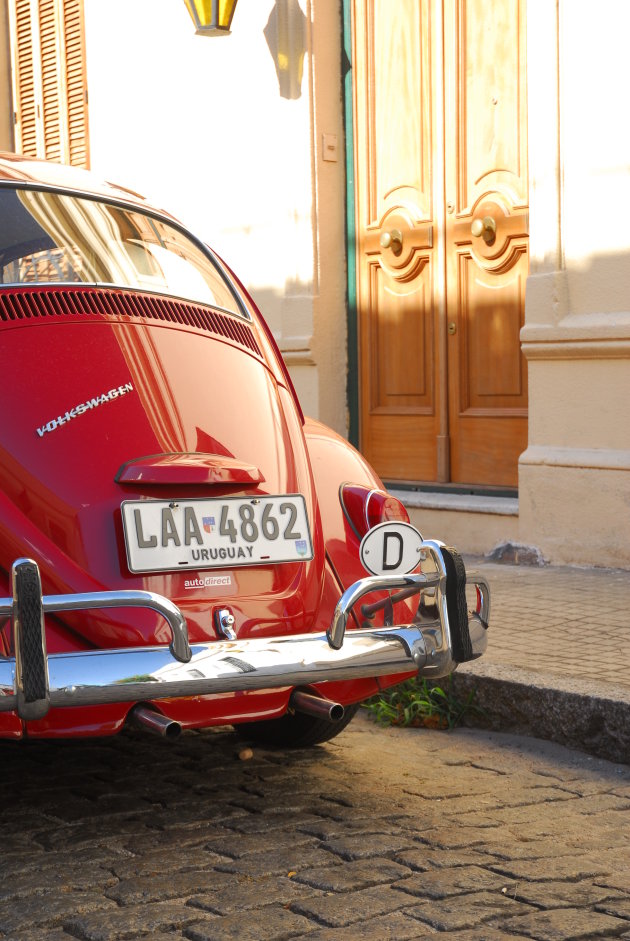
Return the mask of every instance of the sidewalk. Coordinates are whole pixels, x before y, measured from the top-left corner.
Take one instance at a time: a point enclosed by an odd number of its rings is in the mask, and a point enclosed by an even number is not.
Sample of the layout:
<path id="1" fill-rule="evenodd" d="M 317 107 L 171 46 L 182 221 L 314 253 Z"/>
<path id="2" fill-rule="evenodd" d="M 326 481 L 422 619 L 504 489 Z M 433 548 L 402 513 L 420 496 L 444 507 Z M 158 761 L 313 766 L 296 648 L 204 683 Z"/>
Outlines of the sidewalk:
<path id="1" fill-rule="evenodd" d="M 487 652 L 481 660 L 459 667 L 455 675 L 456 688 L 462 691 L 476 690 L 478 704 L 484 709 L 488 726 L 537 736 L 583 749 L 613 760 L 630 762 L 630 571 L 575 567 L 535 566 L 489 563 L 483 559 L 467 557 L 467 570 L 484 574 L 491 587 L 491 610 Z"/>

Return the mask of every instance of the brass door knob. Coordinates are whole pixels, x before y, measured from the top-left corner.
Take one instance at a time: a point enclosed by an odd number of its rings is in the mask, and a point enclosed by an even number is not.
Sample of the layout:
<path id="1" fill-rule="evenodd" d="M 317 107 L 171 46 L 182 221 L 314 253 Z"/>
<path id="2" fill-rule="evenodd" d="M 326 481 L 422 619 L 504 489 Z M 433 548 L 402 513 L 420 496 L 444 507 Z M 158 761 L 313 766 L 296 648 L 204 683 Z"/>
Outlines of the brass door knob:
<path id="1" fill-rule="evenodd" d="M 382 233 L 380 237 L 380 246 L 384 249 L 391 249 L 395 255 L 399 255 L 402 251 L 402 232 L 398 229 L 395 228 L 390 231 Z"/>
<path id="2" fill-rule="evenodd" d="M 473 237 L 482 237 L 487 244 L 491 244 L 495 241 L 496 235 L 496 221 L 490 216 L 486 216 L 482 219 L 478 218 L 473 221 L 471 228 L 471 233 Z"/>

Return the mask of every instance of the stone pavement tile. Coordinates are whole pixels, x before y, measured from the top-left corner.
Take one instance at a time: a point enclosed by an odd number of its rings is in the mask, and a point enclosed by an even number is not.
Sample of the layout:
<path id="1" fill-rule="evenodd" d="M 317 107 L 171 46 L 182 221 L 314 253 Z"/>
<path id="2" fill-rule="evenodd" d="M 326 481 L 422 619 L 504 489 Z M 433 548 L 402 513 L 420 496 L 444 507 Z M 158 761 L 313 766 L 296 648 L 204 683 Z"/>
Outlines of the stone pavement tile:
<path id="1" fill-rule="evenodd" d="M 45 828 L 51 827 L 51 821 L 47 813 L 34 812 L 28 809 L 28 805 L 24 805 L 24 813 L 20 814 L 19 821 L 15 819 L 15 814 L 7 813 L 0 814 L 0 828 L 3 834 L 15 840 L 26 841 L 25 833 Z M 14 786 L 21 789 L 23 786 L 23 782 L 16 782 Z M 3 781 L 3 785 L 9 794 L 9 789 L 6 781 Z M 17 827 L 17 832 L 14 833 L 10 832 Z"/>
<path id="2" fill-rule="evenodd" d="M 192 848 L 175 845 L 166 852 L 162 849 L 157 850 L 153 849 L 141 855 L 128 856 L 123 859 L 112 860 L 111 870 L 121 881 L 135 877 L 150 876 L 160 873 L 190 869 L 200 870 L 212 867 L 221 862 L 224 858 L 214 853 L 209 852 L 200 847 Z M 99 861 L 103 854 L 99 852 Z"/>
<path id="3" fill-rule="evenodd" d="M 614 916 L 626 919 L 630 921 L 630 898 L 626 895 L 611 899 L 595 905 L 596 911 L 602 912 Z"/>
<path id="4" fill-rule="evenodd" d="M 58 806 L 51 805 L 47 811 L 50 816 L 65 823 L 74 823 L 84 820 L 94 820 L 100 817 L 115 818 L 120 816 L 127 818 L 131 815 L 153 814 L 161 808 L 151 801 L 132 795 L 127 794 L 124 800 L 118 796 L 114 797 L 110 796 L 93 800 L 75 795 L 71 803 L 66 801 Z"/>
<path id="5" fill-rule="evenodd" d="M 102 821 L 81 823 L 72 826 L 48 828 L 33 834 L 33 839 L 46 850 L 79 849 L 90 846 L 94 847 L 111 846 L 117 843 L 123 846 L 131 840 L 139 839 L 147 834 L 148 830 L 146 820 L 142 820 L 133 818 L 127 819 L 121 817 L 104 828 Z"/>
<path id="6" fill-rule="evenodd" d="M 75 851 L 66 850 L 58 852 L 42 850 L 31 845 L 30 849 L 19 852 L 11 852 L 7 850 L 2 839 L 2 858 L 0 858 L 0 875 L 5 879 L 13 879 L 19 875 L 35 871 L 41 873 L 49 871 L 64 870 L 85 864 L 89 867 L 94 865 L 95 854 L 94 849 L 91 845 L 80 848 Z M 98 852 L 98 865 L 110 869 L 109 865 L 126 858 L 131 854 L 119 847 L 99 847 Z"/>
<path id="7" fill-rule="evenodd" d="M 593 794 L 580 798 L 575 808 L 579 814 L 591 814 L 593 813 L 602 814 L 607 811 L 617 811 L 626 812 L 630 807 L 630 799 L 626 797 L 620 797 L 613 794 Z"/>
<path id="8" fill-rule="evenodd" d="M 458 773 L 456 781 L 454 774 L 450 774 L 444 779 L 438 781 L 422 778 L 410 778 L 404 782 L 405 792 L 414 797 L 424 799 L 429 807 L 435 802 L 446 803 L 448 808 L 458 801 L 470 802 L 472 808 L 476 807 L 476 798 L 484 794 L 491 794 L 496 787 L 496 783 L 493 776 L 472 772 L 468 768 L 467 771 Z"/>
<path id="9" fill-rule="evenodd" d="M 278 878 L 264 877 L 257 879 L 240 877 L 237 881 L 231 877 L 229 883 L 210 887 L 205 893 L 192 896 L 188 901 L 188 905 L 206 912 L 225 916 L 257 909 L 256 915 L 264 913 L 269 905 L 281 905 L 287 908 L 294 902 L 320 897 L 323 893 L 309 886 L 300 884 L 287 877 Z"/>
<path id="10" fill-rule="evenodd" d="M 622 836 L 627 836 L 627 823 L 629 814 L 627 810 L 618 810 L 620 811 L 599 812 L 595 811 L 585 819 L 581 817 L 578 822 L 585 830 L 589 830 L 593 832 L 606 833 L 606 835 L 614 838 L 615 834 Z"/>
<path id="11" fill-rule="evenodd" d="M 470 930 L 448 932 L 448 941 L 523 941 L 523 936 L 519 935 L 511 934 L 505 931 L 492 928 L 484 925 L 483 927 Z"/>
<path id="12" fill-rule="evenodd" d="M 554 859 L 565 856 L 573 857 L 583 852 L 584 840 L 580 840 L 574 844 L 563 844 L 557 840 L 543 839 L 525 840 L 519 843 L 511 833 L 510 838 L 505 840 L 502 844 L 494 843 L 487 847 L 487 852 L 491 854 L 494 858 L 488 861 L 499 866 L 499 860 L 543 860 Z M 593 844 L 589 842 L 589 849 L 593 850 Z M 606 847 L 611 846 L 607 842 Z"/>
<path id="13" fill-rule="evenodd" d="M 610 939 L 619 935 L 628 922 L 617 918 L 589 910 L 560 908 L 550 911 L 541 911 L 508 919 L 502 921 L 500 927 L 507 931 L 525 935 L 538 941 L 571 941 L 591 938 Z"/>
<path id="14" fill-rule="evenodd" d="M 70 936 L 61 929 L 47 929 L 44 936 L 41 928 L 23 931 L 18 928 L 15 934 L 11 933 L 7 935 L 2 935 L 2 941 L 45 941 L 70 941 Z"/>
<path id="15" fill-rule="evenodd" d="M 306 811 L 318 814 L 322 811 L 323 802 L 317 802 L 317 798 L 308 795 L 303 788 L 293 793 L 287 794 L 285 802 L 274 803 L 274 796 L 268 793 L 266 796 L 249 794 L 244 792 L 231 795 L 227 801 L 230 806 L 245 813 L 262 814 L 281 817 L 297 815 Z"/>
<path id="16" fill-rule="evenodd" d="M 356 923 L 344 928 L 321 928 L 303 936 L 310 941 L 365 941 L 413 941 L 426 938 L 436 939 L 436 933 L 434 929 L 412 918 L 401 912 L 395 912 Z"/>
<path id="17" fill-rule="evenodd" d="M 116 908 L 115 903 L 96 892 L 84 891 L 71 891 L 60 893 L 45 893 L 24 897 L 16 904 L 10 901 L 0 903 L 0 932 L 9 933 L 14 932 L 21 928 L 31 928 L 41 925 L 56 927 L 62 924 L 69 911 L 83 912 L 87 913 L 98 911 L 100 917 L 105 915 L 107 911 Z"/>
<path id="18" fill-rule="evenodd" d="M 597 826 L 586 828 L 585 845 L 599 849 L 607 849 L 610 855 L 614 854 L 617 861 L 617 867 L 623 869 L 630 869 L 630 840 L 628 839 L 630 832 L 629 820 L 630 814 L 619 815 L 618 821 L 613 827 L 609 826 L 607 821 L 602 821 L 601 827 Z"/>
<path id="19" fill-rule="evenodd" d="M 531 907 L 516 901 L 500 892 L 487 892 L 473 893 L 446 898 L 416 906 L 406 910 L 407 914 L 427 924 L 441 932 L 449 932 L 461 929 L 471 929 L 493 919 L 523 914 L 531 911 Z"/>
<path id="20" fill-rule="evenodd" d="M 191 801 L 185 805 L 173 805 L 169 802 L 168 810 L 160 810 L 151 814 L 151 827 L 161 830 L 195 828 L 203 826 L 209 829 L 213 827 L 229 827 L 238 820 L 247 817 L 247 812 L 243 809 L 221 802 L 203 799 L 203 801 Z"/>
<path id="21" fill-rule="evenodd" d="M 575 856 L 563 856 L 553 860 L 547 860 L 545 869 L 538 860 L 522 860 L 504 861 L 490 865 L 490 869 L 514 879 L 523 879 L 531 881 L 542 881 L 581 880 L 598 876 L 602 876 L 614 871 L 614 862 L 608 860 L 597 854 Z"/>
<path id="22" fill-rule="evenodd" d="M 292 938 L 307 936 L 313 926 L 306 918 L 282 908 L 270 907 L 256 912 L 253 918 L 247 919 L 241 914 L 215 918 L 205 921 L 191 924 L 184 929 L 184 937 L 190 941 L 262 941 L 287 941 Z"/>
<path id="23" fill-rule="evenodd" d="M 505 843 L 505 829 L 498 827 L 463 827 L 458 825 L 447 827 L 442 820 L 443 827 L 426 832 L 421 838 L 423 842 L 435 847 L 454 850 L 490 844 L 495 841 Z"/>
<path id="24" fill-rule="evenodd" d="M 620 869 L 615 868 L 615 871 L 603 877 L 596 877 L 594 881 L 596 885 L 620 890 L 630 895 L 630 867 L 625 866 Z"/>
<path id="25" fill-rule="evenodd" d="M 626 897 L 617 890 L 601 886 L 597 886 L 588 881 L 572 882 L 529 882 L 519 881 L 510 895 L 520 901 L 545 909 L 551 909 L 565 907 L 589 907 L 610 899 L 625 899 Z M 618 912 L 607 912 L 612 915 Z M 608 911 L 605 907 L 601 911 Z"/>
<path id="26" fill-rule="evenodd" d="M 503 876 L 477 866 L 465 866 L 414 874 L 402 881 L 395 884 L 395 888 L 402 892 L 417 896 L 435 899 L 442 899 L 452 896 L 471 892 L 500 890 L 507 888 L 509 893 L 513 885 Z"/>
<path id="27" fill-rule="evenodd" d="M 553 832 L 558 830 L 564 825 L 562 821 L 565 817 L 574 815 L 577 809 L 573 805 L 578 799 L 574 798 L 559 804 L 555 802 L 543 802 L 539 804 L 535 802 L 529 805 L 512 807 L 497 807 L 492 812 L 493 825 L 513 825 L 523 823 L 531 823 L 533 819 L 540 828 L 546 828 Z M 462 816 L 459 820 L 465 825 L 466 818 Z"/>
<path id="28" fill-rule="evenodd" d="M 180 847 L 201 848 L 210 840 L 217 840 L 233 833 L 215 822 L 199 821 L 196 827 L 188 826 L 173 828 L 168 830 L 151 828 L 147 828 L 136 834 L 131 830 L 132 837 L 122 844 L 131 853 L 141 855 L 145 853 L 157 850 L 161 847 L 176 845 Z"/>
<path id="29" fill-rule="evenodd" d="M 6 829 L 2 831 L 2 844 L 3 854 L 6 853 L 9 859 L 15 854 L 26 854 L 31 847 L 34 852 L 40 852 L 45 848 L 35 843 L 32 831 L 25 830 L 25 833 L 13 834 Z M 7 863 L 4 859 L 0 864 L 2 866 Z M 9 793 L 8 789 L 5 790 Z"/>
<path id="30" fill-rule="evenodd" d="M 367 819 L 361 818 L 345 821 L 318 818 L 312 821 L 297 825 L 297 829 L 304 833 L 314 836 L 322 840 L 328 840 L 332 838 L 351 838 L 357 836 L 363 836 L 367 834 L 399 834 L 406 831 L 397 825 L 393 825 L 384 819 L 373 818 Z"/>
<path id="31" fill-rule="evenodd" d="M 42 864 L 40 868 L 8 877 L 0 883 L 0 902 L 36 894 L 42 894 L 52 892 L 68 892 L 72 890 L 105 888 L 116 884 L 117 880 L 112 874 L 105 869 L 97 865 L 71 866 L 65 868 L 47 867 Z"/>
<path id="32" fill-rule="evenodd" d="M 328 866 L 312 869 L 308 869 L 298 873 L 293 876 L 294 881 L 322 890 L 336 892 L 342 892 L 372 887 L 381 884 L 394 882 L 409 875 L 409 868 L 385 858 L 372 858 L 368 861 L 362 860 L 356 860 L 332 867 Z"/>
<path id="33" fill-rule="evenodd" d="M 270 833 L 274 834 L 282 830 L 297 829 L 307 833 L 313 833 L 309 825 L 316 826 L 321 823 L 321 818 L 313 814 L 301 813 L 302 814 L 271 815 L 259 813 L 236 817 L 231 821 L 222 824 L 229 829 L 242 834 L 257 833 Z"/>
<path id="34" fill-rule="evenodd" d="M 215 839 L 205 844 L 205 848 L 211 852 L 215 852 L 233 859 L 237 859 L 250 854 L 264 853 L 268 850 L 269 844 L 268 836 L 264 834 L 249 834 L 241 835 L 230 832 Z M 283 833 L 274 837 L 273 843 L 275 850 L 285 847 L 316 845 L 316 841 L 308 835 L 295 833 Z"/>
<path id="35" fill-rule="evenodd" d="M 405 850 L 395 854 L 395 860 L 417 872 L 425 872 L 437 869 L 474 865 L 481 866 L 496 862 L 496 857 L 483 852 L 481 848 L 468 850 L 438 850 L 422 847 L 418 849 Z"/>
<path id="36" fill-rule="evenodd" d="M 215 867 L 218 871 L 257 877 L 261 875 L 286 875 L 290 872 L 299 872 L 312 868 L 323 866 L 330 868 L 343 865 L 342 858 L 334 856 L 316 845 L 306 846 L 287 846 L 279 849 L 272 845 L 266 853 L 260 853 L 233 860 L 227 859 L 219 863 Z"/>
<path id="37" fill-rule="evenodd" d="M 473 810 L 478 813 L 482 813 L 500 808 L 528 807 L 532 805 L 549 804 L 573 800 L 577 797 L 567 789 L 553 786 L 524 787 L 517 787 L 506 785 L 502 787 L 497 784 L 493 793 L 486 795 L 478 795 L 473 793 L 469 798 Z M 456 808 L 452 801 L 448 808 L 448 812 L 456 812 Z M 463 809 L 463 813 L 469 812 Z"/>
<path id="38" fill-rule="evenodd" d="M 233 888 L 234 880 L 231 876 L 211 870 L 185 870 L 160 873 L 126 879 L 106 891 L 106 895 L 122 906 L 127 906 L 178 898 L 186 898 L 200 892 L 215 888 L 219 891 L 223 888 Z"/>
<path id="39" fill-rule="evenodd" d="M 72 937 L 79 938 L 83 941 L 120 941 L 138 936 L 147 936 L 151 938 L 159 932 L 180 931 L 187 926 L 200 921 L 200 912 L 181 903 L 161 902 L 149 905 L 110 910 L 104 912 L 66 916 L 64 926 Z M 207 916 L 209 920 L 215 916 Z"/>
<path id="40" fill-rule="evenodd" d="M 403 835 L 373 834 L 367 840 L 365 835 L 334 839 L 327 841 L 324 845 L 328 851 L 346 860 L 365 859 L 399 851 L 417 845 L 412 837 Z"/>
<path id="41" fill-rule="evenodd" d="M 382 887 L 332 895 L 325 895 L 318 898 L 293 903 L 291 909 L 296 912 L 319 922 L 329 927 L 344 927 L 367 918 L 400 910 L 412 904 L 412 900 L 390 887 Z"/>

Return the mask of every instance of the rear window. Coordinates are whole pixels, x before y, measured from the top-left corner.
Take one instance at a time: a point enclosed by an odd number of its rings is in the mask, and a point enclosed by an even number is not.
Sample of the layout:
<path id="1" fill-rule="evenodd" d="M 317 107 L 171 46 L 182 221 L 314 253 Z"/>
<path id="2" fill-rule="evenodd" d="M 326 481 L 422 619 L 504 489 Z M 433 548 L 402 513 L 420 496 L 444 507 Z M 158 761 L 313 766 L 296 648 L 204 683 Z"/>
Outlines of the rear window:
<path id="1" fill-rule="evenodd" d="M 243 312 L 230 285 L 211 259 L 192 241 L 176 227 L 144 213 L 93 200 L 60 193 L 23 189 L 0 188 L 0 283 L 4 285 L 79 283 L 106 285 L 163 293 L 220 308 L 243 316 Z"/>

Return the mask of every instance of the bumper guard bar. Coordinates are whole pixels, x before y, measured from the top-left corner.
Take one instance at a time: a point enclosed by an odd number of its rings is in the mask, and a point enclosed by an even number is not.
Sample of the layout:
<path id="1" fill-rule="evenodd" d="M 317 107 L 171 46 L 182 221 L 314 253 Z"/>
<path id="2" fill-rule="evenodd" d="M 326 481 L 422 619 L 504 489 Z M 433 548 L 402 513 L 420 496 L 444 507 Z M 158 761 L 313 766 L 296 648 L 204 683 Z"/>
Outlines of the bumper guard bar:
<path id="1" fill-rule="evenodd" d="M 482 576 L 470 575 L 468 581 L 477 587 L 475 610 L 468 611 L 463 593 L 466 577 L 458 555 L 437 541 L 425 541 L 422 551 L 433 560 L 435 572 L 398 576 L 373 576 L 357 581 L 341 595 L 327 632 L 262 639 L 220 640 L 190 645 L 185 617 L 170 600 L 148 591 L 119 591 L 42 596 L 38 565 L 30 559 L 18 559 L 12 566 L 13 598 L 0 598 L 0 615 L 12 618 L 16 657 L 0 657 L 0 711 L 16 711 L 23 720 L 41 719 L 50 708 L 166 699 L 250 690 L 301 687 L 315 683 L 412 672 L 435 678 L 451 673 L 462 660 L 479 658 L 486 648 L 490 598 L 488 584 Z M 94 608 L 139 606 L 154 609 L 166 619 L 172 632 L 171 645 L 46 654 L 44 614 Z M 418 593 L 422 597 L 413 623 L 376 629 L 364 628 L 345 631 L 351 611 L 363 596 L 379 591 L 398 592 L 390 599 L 363 607 L 364 616 L 371 617 L 380 607 L 392 611 L 391 602 Z M 459 568 L 452 568 L 453 556 L 459 560 Z"/>

